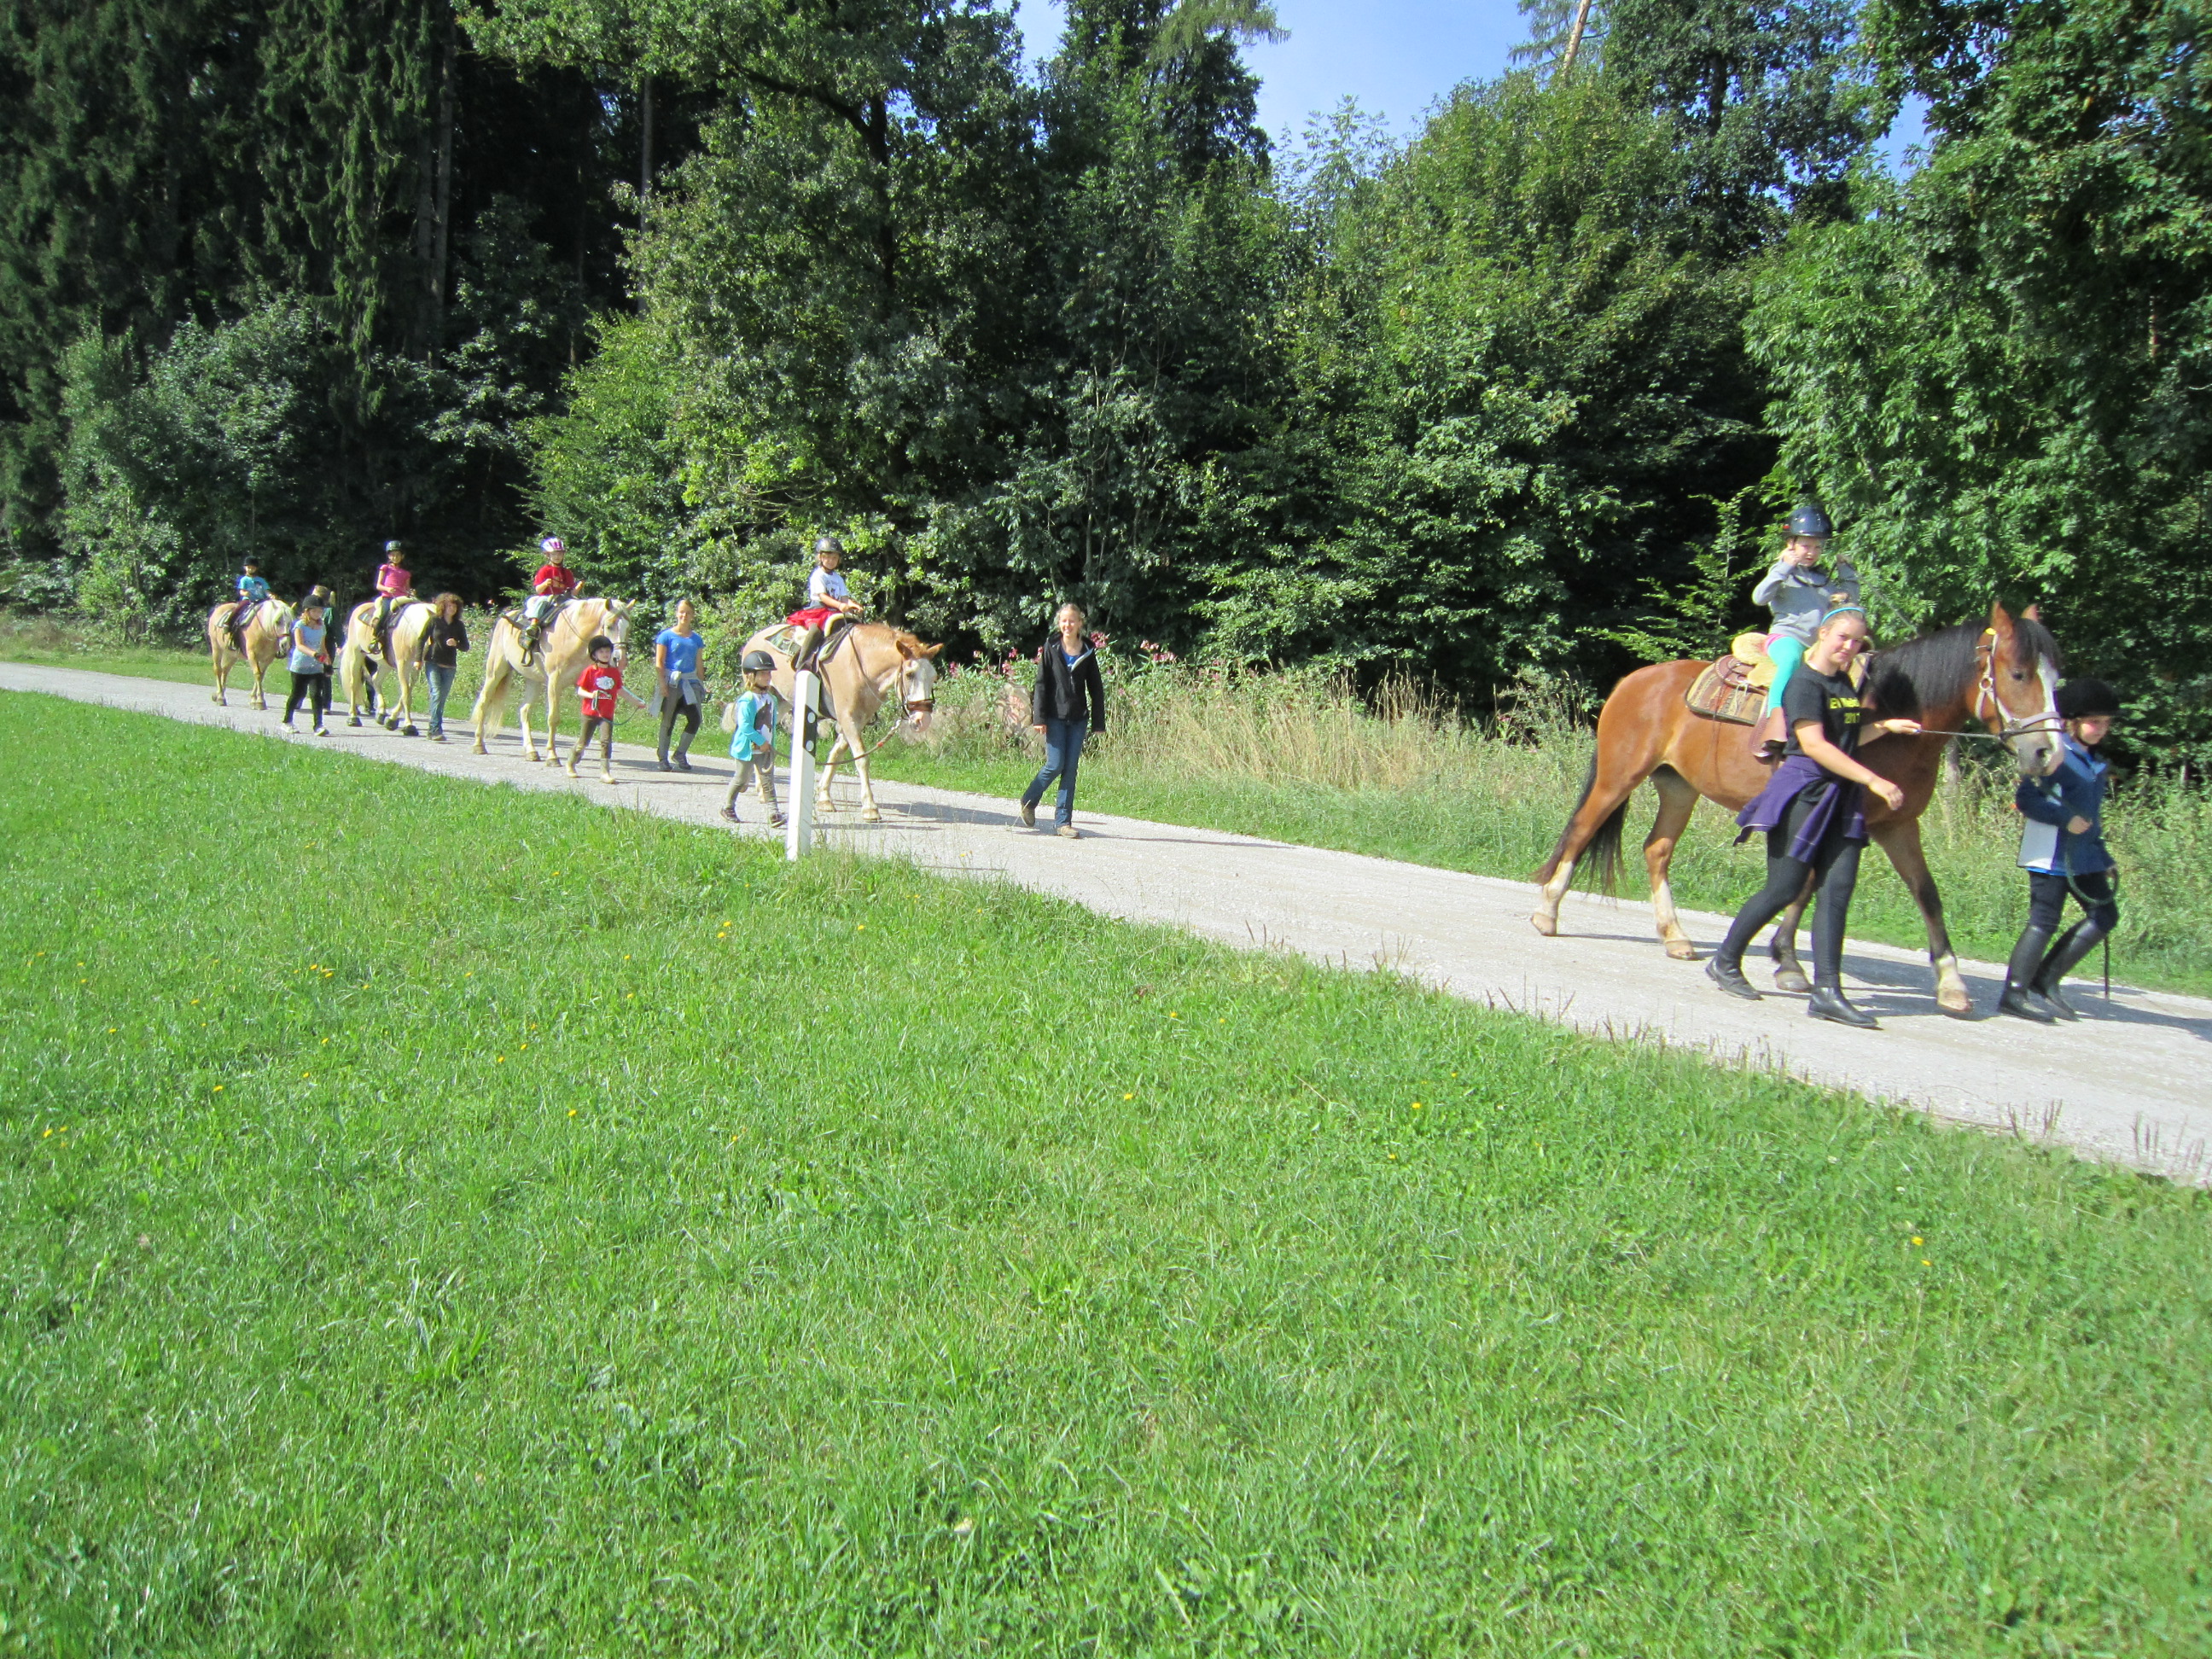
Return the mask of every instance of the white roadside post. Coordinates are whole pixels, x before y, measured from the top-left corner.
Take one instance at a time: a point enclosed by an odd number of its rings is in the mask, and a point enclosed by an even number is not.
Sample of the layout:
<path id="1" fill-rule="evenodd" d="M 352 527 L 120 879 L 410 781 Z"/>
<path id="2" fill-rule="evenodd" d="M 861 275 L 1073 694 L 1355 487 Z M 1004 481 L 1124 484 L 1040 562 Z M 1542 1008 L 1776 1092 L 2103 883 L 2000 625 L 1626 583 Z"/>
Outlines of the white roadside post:
<path id="1" fill-rule="evenodd" d="M 791 744 L 791 764 L 788 781 L 792 801 L 787 823 L 787 861 L 797 861 L 809 849 L 814 789 L 815 757 L 811 747 L 812 717 L 816 710 L 818 696 L 817 677 L 810 672 L 800 672 L 793 676 L 793 718 Z"/>

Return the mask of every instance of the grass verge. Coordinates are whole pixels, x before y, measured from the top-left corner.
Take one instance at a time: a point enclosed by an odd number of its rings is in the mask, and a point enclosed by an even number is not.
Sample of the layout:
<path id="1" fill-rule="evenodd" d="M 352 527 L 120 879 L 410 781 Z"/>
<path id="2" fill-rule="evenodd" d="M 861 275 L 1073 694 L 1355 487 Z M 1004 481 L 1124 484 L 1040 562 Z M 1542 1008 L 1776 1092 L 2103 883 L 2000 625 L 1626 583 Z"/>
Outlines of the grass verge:
<path id="1" fill-rule="evenodd" d="M 630 1652 L 2191 1654 L 2212 1640 L 2211 1197 L 1643 1046 L 1604 1044 L 1370 977 L 1227 951 L 1001 889 L 837 860 L 787 869 L 767 849 L 666 823 L 114 712 L 0 702 L 10 772 L 0 805 L 0 1058 L 7 1067 L 0 1643 L 38 1653 Z"/>

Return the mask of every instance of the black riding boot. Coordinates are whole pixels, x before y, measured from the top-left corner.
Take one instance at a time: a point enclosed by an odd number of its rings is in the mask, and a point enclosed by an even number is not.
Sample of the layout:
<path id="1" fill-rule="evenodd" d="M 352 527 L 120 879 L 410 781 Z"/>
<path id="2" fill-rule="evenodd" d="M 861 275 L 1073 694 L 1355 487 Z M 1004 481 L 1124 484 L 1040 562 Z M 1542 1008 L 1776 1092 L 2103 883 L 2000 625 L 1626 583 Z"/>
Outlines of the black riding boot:
<path id="1" fill-rule="evenodd" d="M 2057 1014 L 2046 1002 L 2037 982 L 2050 939 L 2050 929 L 2032 925 L 2024 929 L 2008 960 L 2004 988 L 1998 1004 L 1998 1012 L 2039 1024 L 2052 1024 Z"/>
<path id="2" fill-rule="evenodd" d="M 1839 983 L 1816 982 L 1808 1000 L 1807 1012 L 1809 1016 L 1859 1029 L 1879 1030 L 1877 1019 L 1849 1000 Z"/>
<path id="3" fill-rule="evenodd" d="M 1762 994 L 1752 986 L 1742 972 L 1741 957 L 1729 958 L 1724 951 L 1717 952 L 1706 963 L 1706 975 L 1718 988 L 1731 996 L 1747 1000 L 1762 1000 Z"/>
<path id="4" fill-rule="evenodd" d="M 2060 981 L 2105 939 L 2106 933 L 2091 920 L 2086 918 L 2077 923 L 2053 945 L 2035 972 L 2031 987 L 2057 1016 L 2070 1020 L 2080 1018 L 2059 991 Z"/>

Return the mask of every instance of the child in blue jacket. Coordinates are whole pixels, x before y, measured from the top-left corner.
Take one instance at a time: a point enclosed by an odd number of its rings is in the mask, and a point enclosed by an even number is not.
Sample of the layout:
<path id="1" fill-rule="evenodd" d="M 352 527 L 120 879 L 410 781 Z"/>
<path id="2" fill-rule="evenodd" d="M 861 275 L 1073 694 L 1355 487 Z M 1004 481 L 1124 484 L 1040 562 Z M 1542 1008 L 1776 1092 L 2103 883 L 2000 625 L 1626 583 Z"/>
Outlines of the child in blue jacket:
<path id="1" fill-rule="evenodd" d="M 2029 873 L 2031 894 L 2028 921 L 2010 957 L 1999 1012 L 2042 1024 L 2078 1018 L 2059 991 L 2060 981 L 2118 926 L 2118 910 L 2112 878 L 2116 866 L 2101 837 L 2101 813 L 2109 767 L 2095 752 L 2121 709 L 2115 690 L 2101 680 L 2082 678 L 2068 682 L 2058 692 L 2057 707 L 2066 724 L 2059 763 L 2049 776 L 2020 782 L 2015 802 L 2026 820 L 2019 862 Z M 2053 943 L 2069 891 L 2087 914 Z"/>
<path id="2" fill-rule="evenodd" d="M 764 651 L 747 653 L 742 665 L 745 689 L 734 705 L 735 724 L 730 754 L 738 763 L 720 816 L 732 823 L 738 821 L 736 807 L 738 797 L 749 783 L 756 781 L 771 826 L 781 826 L 785 821 L 776 801 L 774 773 L 774 738 L 777 704 L 772 685 L 775 660 Z"/>

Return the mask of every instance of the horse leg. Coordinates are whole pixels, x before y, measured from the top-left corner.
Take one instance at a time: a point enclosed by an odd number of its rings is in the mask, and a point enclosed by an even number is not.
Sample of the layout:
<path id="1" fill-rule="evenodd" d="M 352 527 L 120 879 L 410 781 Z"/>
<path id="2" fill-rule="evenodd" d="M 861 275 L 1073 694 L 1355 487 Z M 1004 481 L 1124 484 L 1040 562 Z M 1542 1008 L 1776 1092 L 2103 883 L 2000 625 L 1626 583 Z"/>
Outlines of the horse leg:
<path id="1" fill-rule="evenodd" d="M 489 646 L 484 676 L 471 711 L 471 723 L 475 730 L 472 754 L 486 754 L 487 713 L 491 716 L 490 731 L 495 736 L 504 720 L 506 669 Z"/>
<path id="2" fill-rule="evenodd" d="M 883 816 L 873 795 L 869 764 L 869 750 L 855 743 L 852 747 L 854 769 L 860 782 L 862 804 L 861 817 L 864 822 L 872 823 L 880 822 Z"/>
<path id="3" fill-rule="evenodd" d="M 1579 859 L 1595 847 L 1608 880 L 1617 862 L 1620 837 L 1628 799 L 1656 765 L 1656 757 L 1632 764 L 1607 757 L 1601 733 L 1600 749 L 1585 791 L 1550 859 L 1539 871 L 1539 903 L 1529 921 L 1541 936 L 1556 936 L 1559 906 L 1573 878 Z"/>
<path id="4" fill-rule="evenodd" d="M 1914 896 L 1928 931 L 1929 956 L 1936 976 L 1936 1000 L 1942 1013 L 1955 1018 L 1971 1018 L 1974 1012 L 1972 996 L 1960 972 L 1944 921 L 1942 899 L 1925 859 L 1917 818 L 1899 818 L 1872 827 L 1870 833 Z"/>
<path id="5" fill-rule="evenodd" d="M 1773 965 L 1775 988 L 1785 993 L 1807 994 L 1812 989 L 1811 981 L 1804 971 L 1796 950 L 1796 938 L 1804 915 L 1812 900 L 1814 884 L 1809 872 L 1803 886 L 1778 921 L 1770 941 L 1769 954 Z"/>
<path id="6" fill-rule="evenodd" d="M 220 645 L 212 648 L 215 690 L 211 699 L 219 706 L 227 706 L 227 683 L 228 666 Z"/>
<path id="7" fill-rule="evenodd" d="M 1660 796 L 1660 810 L 1644 848 L 1656 927 L 1669 958 L 1692 962 L 1697 959 L 1696 946 L 1680 926 L 1672 896 L 1668 874 L 1673 853 L 1692 814 L 1698 796 L 1697 791 L 1672 767 L 1663 766 L 1655 771 L 1651 780 Z"/>
<path id="8" fill-rule="evenodd" d="M 544 683 L 545 693 L 545 719 L 547 736 L 547 764 L 559 766 L 558 740 L 559 721 L 557 705 L 557 681 L 549 671 Z M 575 751 L 577 759 L 580 762 L 582 756 L 580 748 Z"/>
<path id="9" fill-rule="evenodd" d="M 817 775 L 816 811 L 822 812 L 833 812 L 838 809 L 830 792 L 836 771 L 843 757 L 853 750 L 853 747 L 841 726 L 838 737 L 822 761 Z"/>

